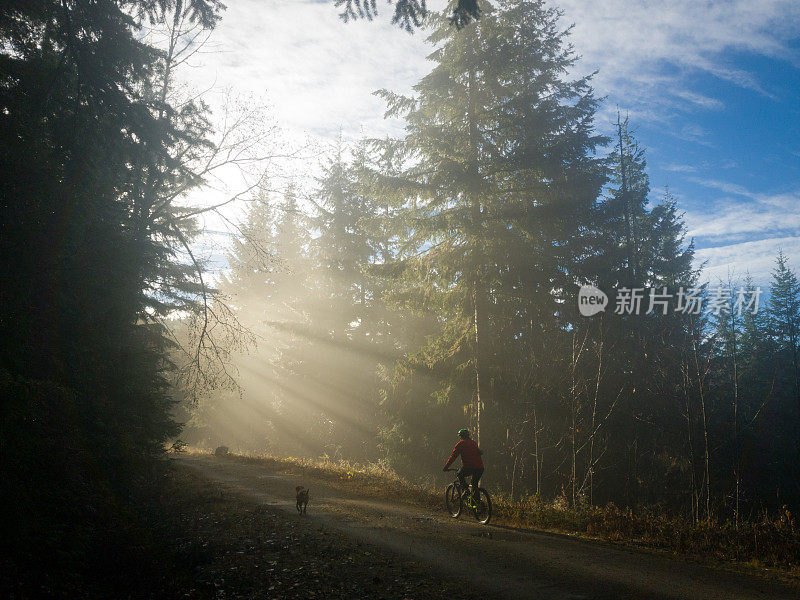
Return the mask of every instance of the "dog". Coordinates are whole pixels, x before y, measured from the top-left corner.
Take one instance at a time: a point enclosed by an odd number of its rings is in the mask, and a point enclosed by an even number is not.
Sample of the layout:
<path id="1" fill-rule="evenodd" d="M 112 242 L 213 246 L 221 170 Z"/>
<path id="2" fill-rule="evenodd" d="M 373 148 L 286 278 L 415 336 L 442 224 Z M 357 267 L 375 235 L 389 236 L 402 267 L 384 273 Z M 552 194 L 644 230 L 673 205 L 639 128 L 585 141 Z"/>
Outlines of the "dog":
<path id="1" fill-rule="evenodd" d="M 309 500 L 309 490 L 301 486 L 296 486 L 296 506 L 298 513 L 302 514 L 306 514 L 306 510 Z"/>

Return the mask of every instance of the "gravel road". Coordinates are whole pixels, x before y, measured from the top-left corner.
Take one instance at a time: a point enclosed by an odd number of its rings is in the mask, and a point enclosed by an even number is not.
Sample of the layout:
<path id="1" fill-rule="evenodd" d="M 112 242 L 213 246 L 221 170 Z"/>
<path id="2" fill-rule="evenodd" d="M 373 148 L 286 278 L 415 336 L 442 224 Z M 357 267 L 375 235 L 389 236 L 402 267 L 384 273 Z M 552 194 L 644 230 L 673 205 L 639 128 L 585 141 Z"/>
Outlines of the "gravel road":
<path id="1" fill-rule="evenodd" d="M 751 574 L 707 566 L 654 553 L 628 549 L 608 543 L 576 539 L 568 536 L 489 525 L 480 525 L 464 517 L 455 521 L 443 510 L 435 511 L 410 504 L 358 498 L 354 493 L 298 473 L 269 471 L 264 465 L 205 455 L 187 455 L 176 459 L 210 478 L 226 485 L 256 501 L 285 511 L 293 518 L 306 518 L 323 528 L 382 550 L 426 565 L 432 570 L 495 598 L 534 599 L 692 599 L 712 600 L 799 599 L 800 587 Z M 294 504 L 294 488 L 298 484 L 311 489 L 311 499 L 306 517 L 298 517 Z"/>

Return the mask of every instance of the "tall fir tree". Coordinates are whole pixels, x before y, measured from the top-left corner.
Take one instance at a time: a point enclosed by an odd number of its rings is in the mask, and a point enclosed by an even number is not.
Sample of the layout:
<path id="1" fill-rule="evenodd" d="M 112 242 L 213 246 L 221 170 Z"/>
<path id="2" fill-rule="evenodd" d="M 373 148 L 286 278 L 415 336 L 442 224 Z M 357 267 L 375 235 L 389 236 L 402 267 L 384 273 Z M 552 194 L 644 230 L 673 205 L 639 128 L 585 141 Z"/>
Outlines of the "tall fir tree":
<path id="1" fill-rule="evenodd" d="M 800 344 L 800 284 L 794 271 L 789 267 L 787 258 L 781 250 L 777 256 L 770 293 L 769 307 L 774 338 L 778 346 L 779 352 L 788 366 L 788 384 L 796 404 L 798 418 L 800 419 L 800 376 L 798 360 L 798 344 Z"/>
<path id="2" fill-rule="evenodd" d="M 428 57 L 435 63 L 431 71 L 414 87 L 415 97 L 406 98 L 386 91 L 380 92 L 389 105 L 388 114 L 406 118 L 406 136 L 391 148 L 400 148 L 413 163 L 399 184 L 407 193 L 401 223 L 404 231 L 401 288 L 407 306 L 435 314 L 436 331 L 427 344 L 400 369 L 408 381 L 395 383 L 400 395 L 424 392 L 435 404 L 417 416 L 436 414 L 436 404 L 446 405 L 450 421 L 462 408 L 478 439 L 498 447 L 502 428 L 500 413 L 515 393 L 500 386 L 514 353 L 499 336 L 518 312 L 519 301 L 543 304 L 542 315 L 552 315 L 536 327 L 557 326 L 552 290 L 565 290 L 571 275 L 559 268 L 572 250 L 572 235 L 584 220 L 603 183 L 602 168 L 591 152 L 602 139 L 591 131 L 596 102 L 587 78 L 565 79 L 563 75 L 576 61 L 557 25 L 558 13 L 539 2 L 502 2 L 496 9 L 486 6 L 483 19 L 456 31 L 440 18 L 429 40 L 439 47 Z M 423 387 L 405 387 L 416 378 Z"/>
<path id="3" fill-rule="evenodd" d="M 179 256 L 197 229 L 195 221 L 173 200 L 200 182 L 190 163 L 209 143 L 210 128 L 201 102 L 189 101 L 178 108 L 171 102 L 169 69 L 175 57 L 142 35 L 140 29 L 177 13 L 200 28 L 212 29 L 222 8 L 217 0 L 175 2 L 55 1 L 4 3 L 0 25 L 0 243 L 0 431 L 5 500 L 13 497 L 14 507 L 26 506 L 4 536 L 22 560 L 31 555 L 56 567 L 62 561 L 84 563 L 93 537 L 110 524 L 97 515 L 111 514 L 109 494 L 125 497 L 163 452 L 165 440 L 178 431 L 170 415 L 172 400 L 168 386 L 170 337 L 159 319 L 177 310 L 197 312 L 202 285 L 193 267 Z M 67 527 L 77 534 L 54 539 L 52 533 Z"/>

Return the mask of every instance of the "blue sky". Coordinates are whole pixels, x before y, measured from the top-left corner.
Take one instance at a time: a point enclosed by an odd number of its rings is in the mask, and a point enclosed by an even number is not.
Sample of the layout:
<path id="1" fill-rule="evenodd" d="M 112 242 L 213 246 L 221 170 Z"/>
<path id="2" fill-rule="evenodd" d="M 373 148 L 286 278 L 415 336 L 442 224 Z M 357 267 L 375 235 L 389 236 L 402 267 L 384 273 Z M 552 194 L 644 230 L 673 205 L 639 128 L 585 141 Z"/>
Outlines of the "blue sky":
<path id="1" fill-rule="evenodd" d="M 759 90 L 700 71 L 684 75 L 682 89 L 711 99 L 702 105 L 677 107 L 668 113 L 669 121 L 652 123 L 645 119 L 636 120 L 638 135 L 648 150 L 649 171 L 656 199 L 664 185 L 668 185 L 686 214 L 689 233 L 695 240 L 700 260 L 709 260 L 709 278 L 725 277 L 729 268 L 741 274 L 747 269 L 761 282 L 767 281 L 776 250 L 781 246 L 795 265 L 800 264 L 800 98 L 800 70 L 795 61 L 732 50 L 719 57 L 733 68 L 751 74 Z M 625 99 L 609 91 L 610 99 L 623 106 Z"/>
<path id="2" fill-rule="evenodd" d="M 777 249 L 782 247 L 796 267 L 800 262 L 800 1 L 784 0 L 709 2 L 681 0 L 605 0 L 601 2 L 561 0 L 564 27 L 574 24 L 571 41 L 581 58 L 576 70 L 581 73 L 599 70 L 594 82 L 598 95 L 608 98 L 596 119 L 599 130 L 611 132 L 618 108 L 630 117 L 647 152 L 653 200 L 658 200 L 667 184 L 684 212 L 689 233 L 696 241 L 698 261 L 707 261 L 706 277 L 712 280 L 749 271 L 761 285 L 767 283 Z M 342 131 L 346 138 L 401 134 L 401 123 L 383 120 L 383 104 L 370 93 L 382 87 L 405 93 L 430 68 L 424 57 L 431 51 L 422 34 L 410 35 L 389 25 L 390 7 L 378 5 L 384 11 L 376 22 L 341 23 L 331 0 L 237 0 L 231 3 L 207 50 L 183 73 L 188 83 L 201 89 L 229 90 L 268 103 L 287 144 L 313 143 L 321 149 Z M 230 183 L 205 192 L 210 201 L 243 185 L 241 175 L 231 175 Z M 315 158 L 281 167 L 281 173 L 314 170 Z M 210 227 L 224 230 L 225 224 L 210 218 Z M 220 95 L 212 91 L 208 98 L 214 106 Z M 444 0 L 428 0 L 433 9 Z"/>

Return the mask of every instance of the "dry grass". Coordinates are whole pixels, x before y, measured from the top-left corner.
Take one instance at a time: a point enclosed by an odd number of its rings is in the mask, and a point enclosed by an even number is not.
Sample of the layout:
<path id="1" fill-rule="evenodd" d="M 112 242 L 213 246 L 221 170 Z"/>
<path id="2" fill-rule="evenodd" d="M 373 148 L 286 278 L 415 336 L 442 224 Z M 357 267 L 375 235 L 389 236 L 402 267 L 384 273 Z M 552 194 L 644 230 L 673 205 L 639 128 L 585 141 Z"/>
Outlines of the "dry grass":
<path id="1" fill-rule="evenodd" d="M 754 567 L 778 569 L 792 577 L 800 577 L 800 535 L 795 518 L 787 513 L 775 519 L 766 518 L 756 522 L 743 523 L 737 527 L 729 523 L 696 523 L 688 519 L 668 516 L 662 513 L 638 514 L 612 505 L 574 509 L 542 501 L 534 496 L 514 502 L 502 498 L 497 504 L 497 513 L 499 518 L 513 525 L 579 534 L 609 541 L 717 561 L 744 564 Z"/>

